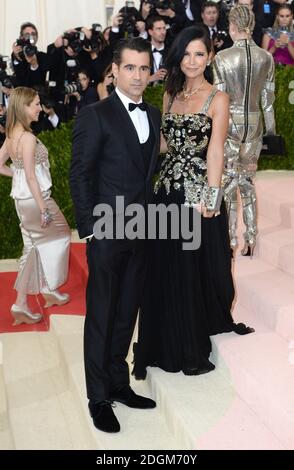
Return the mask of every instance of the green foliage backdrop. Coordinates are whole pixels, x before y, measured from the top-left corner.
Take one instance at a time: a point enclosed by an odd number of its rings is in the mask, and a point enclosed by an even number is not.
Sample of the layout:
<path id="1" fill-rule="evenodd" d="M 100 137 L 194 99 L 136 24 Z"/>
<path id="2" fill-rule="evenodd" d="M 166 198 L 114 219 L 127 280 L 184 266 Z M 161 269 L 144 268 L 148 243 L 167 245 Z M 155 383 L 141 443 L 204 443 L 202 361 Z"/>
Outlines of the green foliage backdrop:
<path id="1" fill-rule="evenodd" d="M 294 120 L 294 67 L 281 67 L 276 69 L 276 92 L 275 109 L 277 129 L 277 133 L 282 134 L 286 142 L 286 157 L 281 158 L 277 156 L 269 157 L 261 157 L 259 163 L 259 169 L 281 169 L 294 170 L 294 134 L 293 130 Z M 66 123 L 53 132 L 44 132 L 38 136 L 46 146 L 49 152 L 53 185 L 53 196 L 73 229 L 75 226 L 72 203 L 68 183 L 68 175 L 71 153 L 72 123 Z M 9 197 L 12 179 L 0 176 L 0 259 L 11 258 L 17 258 L 21 254 L 22 242 L 13 200 Z M 145 100 L 161 109 L 163 90 L 162 86 L 148 88 L 145 93 Z"/>

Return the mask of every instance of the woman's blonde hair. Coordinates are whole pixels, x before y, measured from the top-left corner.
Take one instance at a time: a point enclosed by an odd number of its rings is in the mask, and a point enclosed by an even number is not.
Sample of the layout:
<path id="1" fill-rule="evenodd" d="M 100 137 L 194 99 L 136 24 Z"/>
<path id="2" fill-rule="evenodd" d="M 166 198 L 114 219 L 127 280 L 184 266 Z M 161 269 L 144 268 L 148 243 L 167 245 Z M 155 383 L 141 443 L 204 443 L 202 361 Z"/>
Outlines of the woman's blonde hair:
<path id="1" fill-rule="evenodd" d="M 285 3 L 279 6 L 276 12 L 276 16 L 275 21 L 273 25 L 273 29 L 276 30 L 278 30 L 280 26 L 279 27 L 279 23 L 278 16 L 281 10 L 286 9 L 289 11 L 292 16 L 293 17 L 293 11 L 291 7 L 291 5 Z M 291 21 L 288 27 L 289 32 L 293 32 L 294 31 L 293 22 L 294 21 Z"/>
<path id="2" fill-rule="evenodd" d="M 25 110 L 25 106 L 29 106 L 38 94 L 35 90 L 30 88 L 24 87 L 16 87 L 12 92 L 10 96 L 8 109 L 7 114 L 6 133 L 7 137 L 11 137 L 12 132 L 14 128 L 18 123 L 22 125 L 26 131 L 31 132 L 30 124 L 28 121 Z"/>
<path id="3" fill-rule="evenodd" d="M 229 21 L 233 24 L 238 28 L 238 32 L 245 32 L 248 34 L 252 34 L 253 31 L 255 26 L 255 16 L 254 14 L 247 6 L 243 5 L 239 5 L 234 7 L 230 10 L 229 17 Z"/>

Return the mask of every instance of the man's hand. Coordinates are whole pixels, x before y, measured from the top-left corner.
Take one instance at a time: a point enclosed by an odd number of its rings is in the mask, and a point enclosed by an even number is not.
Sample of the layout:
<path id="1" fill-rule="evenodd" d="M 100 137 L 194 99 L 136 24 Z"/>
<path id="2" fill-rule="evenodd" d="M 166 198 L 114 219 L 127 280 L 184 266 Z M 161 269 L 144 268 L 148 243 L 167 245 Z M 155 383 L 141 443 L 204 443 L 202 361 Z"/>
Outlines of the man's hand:
<path id="1" fill-rule="evenodd" d="M 49 108 L 44 105 L 42 105 L 42 110 L 43 108 L 44 113 L 51 117 L 55 115 L 55 113 L 54 108 L 50 107 L 52 108 Z"/>
<path id="2" fill-rule="evenodd" d="M 175 11 L 169 8 L 170 9 L 163 9 L 157 8 L 156 10 L 159 15 L 162 16 L 166 16 L 170 18 L 174 18 L 176 15 Z"/>
<path id="3" fill-rule="evenodd" d="M 112 27 L 119 28 L 123 21 L 123 15 L 122 17 L 121 13 L 119 13 L 113 17 L 112 22 Z"/>
<path id="4" fill-rule="evenodd" d="M 149 83 L 151 83 L 157 81 L 163 81 L 165 79 L 167 72 L 167 70 L 163 68 L 161 69 L 160 69 L 152 75 L 151 75 L 149 79 Z"/>
<path id="5" fill-rule="evenodd" d="M 12 47 L 13 55 L 19 60 L 21 60 L 20 55 L 21 51 L 22 53 L 23 48 L 15 43 L 14 42 Z"/>
<path id="6" fill-rule="evenodd" d="M 214 46 L 219 49 L 220 48 L 223 46 L 224 42 L 223 40 L 219 40 L 215 39 L 213 42 Z"/>
<path id="7" fill-rule="evenodd" d="M 64 41 L 65 41 L 62 36 L 61 34 L 55 41 L 54 44 L 55 48 L 60 48 L 64 45 Z M 68 41 L 67 42 L 68 44 Z"/>

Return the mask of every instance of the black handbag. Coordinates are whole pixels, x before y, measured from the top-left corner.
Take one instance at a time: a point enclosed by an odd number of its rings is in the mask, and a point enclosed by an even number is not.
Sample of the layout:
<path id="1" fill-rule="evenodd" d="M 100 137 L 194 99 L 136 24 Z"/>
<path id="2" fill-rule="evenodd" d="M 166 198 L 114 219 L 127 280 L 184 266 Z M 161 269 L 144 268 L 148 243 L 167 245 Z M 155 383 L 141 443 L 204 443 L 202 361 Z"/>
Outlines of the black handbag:
<path id="1" fill-rule="evenodd" d="M 275 155 L 284 156 L 285 154 L 285 143 L 284 138 L 280 135 L 265 135 L 267 136 L 263 136 L 263 143 L 261 153 L 263 155 Z"/>

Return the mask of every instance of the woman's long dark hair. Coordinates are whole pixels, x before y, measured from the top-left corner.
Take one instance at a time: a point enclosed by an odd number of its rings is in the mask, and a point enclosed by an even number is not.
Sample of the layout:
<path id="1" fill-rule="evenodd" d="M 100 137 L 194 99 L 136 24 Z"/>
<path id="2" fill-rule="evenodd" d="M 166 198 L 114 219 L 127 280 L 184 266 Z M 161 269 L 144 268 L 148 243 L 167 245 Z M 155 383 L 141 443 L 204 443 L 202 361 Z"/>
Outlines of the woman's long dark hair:
<path id="1" fill-rule="evenodd" d="M 194 25 L 196 26 L 191 26 L 184 29 L 178 34 L 172 45 L 164 64 L 164 66 L 167 70 L 167 74 L 165 84 L 165 89 L 167 93 L 173 97 L 177 95 L 183 88 L 185 80 L 185 76 L 181 69 L 180 65 L 187 47 L 190 42 L 194 40 L 201 40 L 207 49 L 208 55 L 212 49 L 212 44 L 206 28 L 201 25 Z M 205 78 L 211 83 L 211 74 L 207 67 L 205 74 Z"/>

